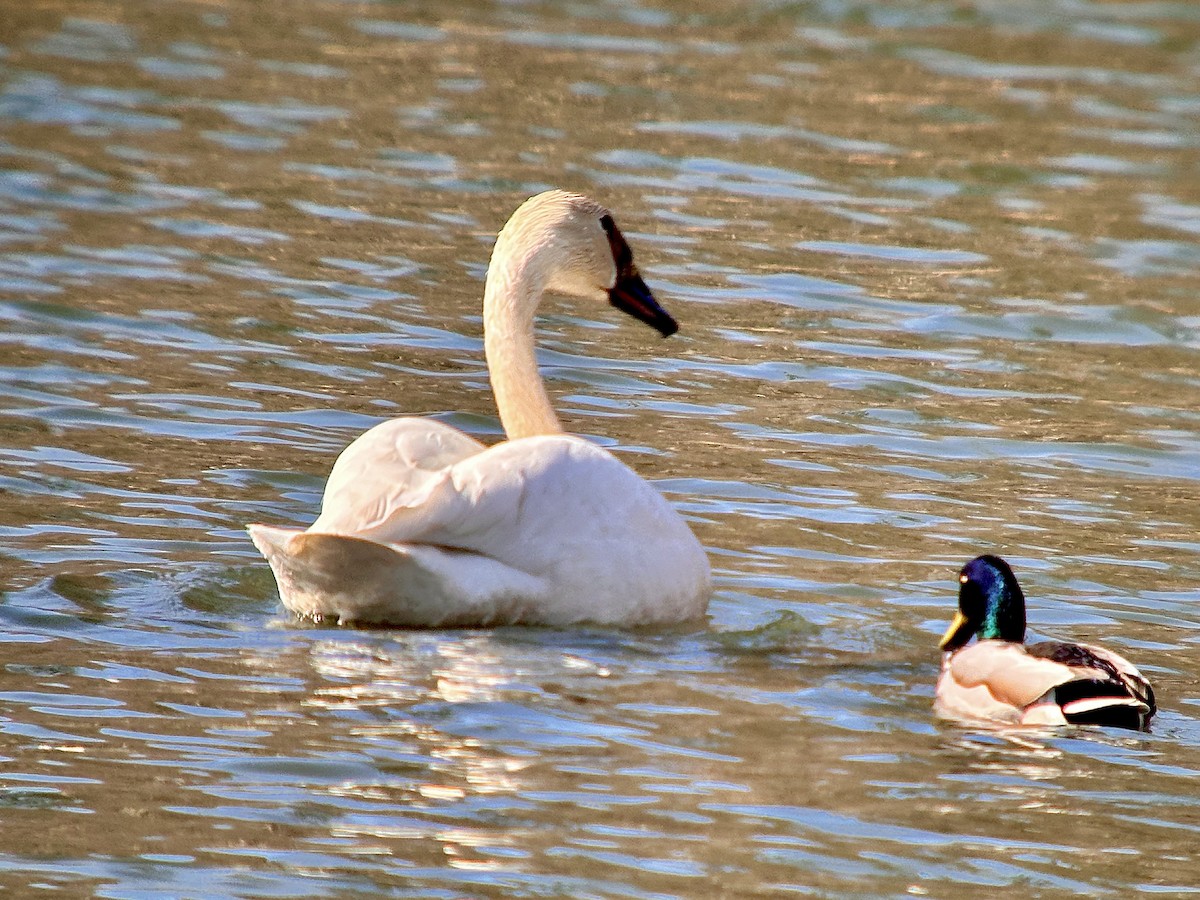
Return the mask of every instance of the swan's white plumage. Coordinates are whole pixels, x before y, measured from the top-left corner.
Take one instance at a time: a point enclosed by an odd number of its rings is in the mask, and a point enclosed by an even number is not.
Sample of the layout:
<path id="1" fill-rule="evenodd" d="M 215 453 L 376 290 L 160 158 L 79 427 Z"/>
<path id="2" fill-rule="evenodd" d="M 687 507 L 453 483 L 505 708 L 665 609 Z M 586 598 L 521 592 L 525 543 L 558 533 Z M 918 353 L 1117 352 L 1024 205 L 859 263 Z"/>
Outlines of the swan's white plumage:
<path id="1" fill-rule="evenodd" d="M 685 621 L 703 614 L 711 587 L 707 557 L 687 525 L 656 490 L 608 452 L 580 438 L 562 434 L 536 370 L 533 353 L 533 310 L 546 286 L 604 295 L 618 277 L 599 218 L 606 211 L 578 195 L 550 192 L 526 202 L 500 234 L 489 271 L 484 303 L 487 353 L 499 410 L 510 439 L 490 448 L 434 419 L 402 418 L 384 422 L 357 438 L 337 459 L 327 483 L 320 516 L 308 530 L 250 525 L 250 535 L 273 569 L 284 604 L 299 615 L 318 619 L 411 626 L 602 623 L 634 625 Z"/>

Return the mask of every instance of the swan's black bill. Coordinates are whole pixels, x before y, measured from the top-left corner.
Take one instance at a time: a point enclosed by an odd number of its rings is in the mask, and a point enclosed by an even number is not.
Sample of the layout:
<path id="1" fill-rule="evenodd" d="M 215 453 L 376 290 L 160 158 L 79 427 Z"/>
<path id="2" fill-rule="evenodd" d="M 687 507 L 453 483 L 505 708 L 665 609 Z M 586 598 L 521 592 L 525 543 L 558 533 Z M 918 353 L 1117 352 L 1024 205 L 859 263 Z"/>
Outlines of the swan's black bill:
<path id="1" fill-rule="evenodd" d="M 635 271 L 619 277 L 617 282 L 609 291 L 610 302 L 618 309 L 655 328 L 665 337 L 674 334 L 678 329 L 677 323 L 658 303 L 641 277 Z"/>

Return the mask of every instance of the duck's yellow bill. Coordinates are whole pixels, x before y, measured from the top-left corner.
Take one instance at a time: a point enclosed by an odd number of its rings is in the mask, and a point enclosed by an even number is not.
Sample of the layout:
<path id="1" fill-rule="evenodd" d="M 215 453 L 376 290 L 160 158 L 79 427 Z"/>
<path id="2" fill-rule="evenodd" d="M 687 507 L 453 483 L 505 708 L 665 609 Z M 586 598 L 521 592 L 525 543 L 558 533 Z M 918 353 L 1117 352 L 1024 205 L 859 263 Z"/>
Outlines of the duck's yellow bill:
<path id="1" fill-rule="evenodd" d="M 960 610 L 956 612 L 955 617 L 942 638 L 939 644 L 939 648 L 944 650 L 956 637 L 960 631 L 969 625 L 968 621 L 964 614 Z"/>

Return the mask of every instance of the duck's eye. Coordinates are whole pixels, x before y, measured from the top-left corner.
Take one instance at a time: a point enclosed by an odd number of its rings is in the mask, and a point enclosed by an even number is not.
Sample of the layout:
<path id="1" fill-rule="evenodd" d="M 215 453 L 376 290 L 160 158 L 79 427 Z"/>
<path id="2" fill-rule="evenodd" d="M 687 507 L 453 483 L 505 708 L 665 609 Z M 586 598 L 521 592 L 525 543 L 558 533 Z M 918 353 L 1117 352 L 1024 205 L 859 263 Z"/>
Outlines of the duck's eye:
<path id="1" fill-rule="evenodd" d="M 962 573 L 959 577 L 960 584 L 966 584 L 970 580 L 968 574 Z"/>

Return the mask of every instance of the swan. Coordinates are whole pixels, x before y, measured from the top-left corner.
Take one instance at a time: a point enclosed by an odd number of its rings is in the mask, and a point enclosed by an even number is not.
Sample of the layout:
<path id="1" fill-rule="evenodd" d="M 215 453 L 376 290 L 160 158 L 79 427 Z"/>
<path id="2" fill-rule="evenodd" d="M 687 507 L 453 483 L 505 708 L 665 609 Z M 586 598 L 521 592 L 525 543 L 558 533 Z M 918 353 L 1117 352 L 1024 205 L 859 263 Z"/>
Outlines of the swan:
<path id="1" fill-rule="evenodd" d="M 1068 724 L 1106 725 L 1145 731 L 1157 708 L 1152 687 L 1134 665 L 1112 651 L 1091 645 L 1048 641 L 1025 645 L 1025 597 L 1008 563 L 996 556 L 984 555 L 969 561 L 960 572 L 959 611 L 939 644 L 945 653 L 935 693 L 935 709 L 950 718 L 1017 724 L 1063 725 Z M 979 641 L 969 643 L 977 633 Z"/>
<path id="2" fill-rule="evenodd" d="M 319 516 L 308 529 L 249 524 L 250 537 L 272 568 L 283 604 L 301 618 L 338 623 L 414 627 L 479 627 L 519 624 L 560 626 L 583 622 L 629 626 L 676 623 L 703 616 L 711 589 L 708 556 L 685 522 L 658 491 L 610 453 L 583 438 L 565 434 L 536 369 L 533 320 L 544 291 L 606 301 L 668 336 L 678 330 L 675 321 L 655 300 L 634 265 L 630 249 L 608 210 L 584 196 L 553 189 L 524 201 L 498 235 L 487 272 L 483 303 L 485 355 L 497 408 L 507 439 L 489 448 L 448 424 L 407 416 L 383 422 L 356 438 L 336 459 L 326 484 Z"/>

